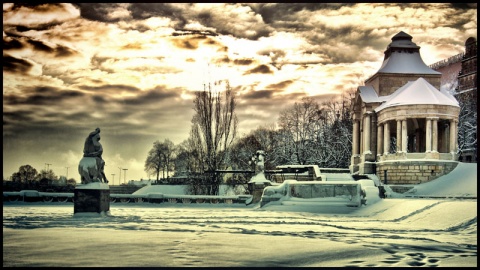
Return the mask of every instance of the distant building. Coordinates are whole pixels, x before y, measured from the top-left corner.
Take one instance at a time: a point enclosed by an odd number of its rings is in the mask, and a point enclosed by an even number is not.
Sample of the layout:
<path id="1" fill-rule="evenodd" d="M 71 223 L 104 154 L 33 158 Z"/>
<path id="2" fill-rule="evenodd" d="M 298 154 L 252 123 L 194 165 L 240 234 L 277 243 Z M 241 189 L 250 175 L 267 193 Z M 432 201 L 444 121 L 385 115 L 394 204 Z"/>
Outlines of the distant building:
<path id="1" fill-rule="evenodd" d="M 464 106 L 461 111 L 461 116 L 459 120 L 459 128 L 460 136 L 459 140 L 462 146 L 459 150 L 459 161 L 466 162 L 477 162 L 478 150 L 477 146 L 478 134 L 476 127 L 467 131 L 469 125 L 464 125 L 465 118 L 468 111 L 473 112 L 477 112 L 477 42 L 475 38 L 471 37 L 465 41 L 465 52 L 456 55 L 449 58 L 430 65 L 431 68 L 442 73 L 441 84 L 441 88 L 453 93 L 461 106 Z M 470 122 L 476 122 L 476 118 L 475 120 Z"/>
<path id="2" fill-rule="evenodd" d="M 386 184 L 392 185 L 418 184 L 430 181 L 453 170 L 458 163 L 457 158 L 457 127 L 460 108 L 458 102 L 453 95 L 441 88 L 441 81 L 442 73 L 434 70 L 424 63 L 420 55 L 420 47 L 412 42 L 412 37 L 402 31 L 392 37 L 391 41 L 384 53 L 384 59 L 381 67 L 375 74 L 365 81 L 365 86 L 359 86 L 352 102 L 353 124 L 353 144 L 350 171 L 355 174 L 376 174 L 379 179 Z"/>

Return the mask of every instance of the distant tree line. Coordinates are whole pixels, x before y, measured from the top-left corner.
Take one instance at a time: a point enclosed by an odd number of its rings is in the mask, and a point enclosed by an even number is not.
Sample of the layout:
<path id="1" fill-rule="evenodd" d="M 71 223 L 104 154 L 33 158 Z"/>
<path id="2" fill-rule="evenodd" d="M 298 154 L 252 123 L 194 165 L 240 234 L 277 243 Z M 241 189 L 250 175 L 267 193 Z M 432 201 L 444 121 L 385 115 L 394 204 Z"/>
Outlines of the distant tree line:
<path id="1" fill-rule="evenodd" d="M 224 82 L 225 89 L 221 91 L 216 91 L 209 85 L 195 94 L 194 105 L 195 114 L 192 119 L 192 125 L 189 138 L 178 145 L 174 145 L 169 139 L 154 142 L 152 149 L 148 153 L 145 163 L 145 171 L 150 175 L 156 176 L 156 180 L 167 177 L 183 177 L 189 180 L 190 194 L 199 194 L 218 195 L 219 189 L 222 179 L 216 170 L 253 170 L 251 159 L 257 150 L 263 150 L 266 154 L 265 170 L 270 170 L 279 165 L 290 164 L 314 164 L 320 167 L 337 168 L 347 168 L 350 162 L 352 142 L 352 117 L 350 111 L 350 107 L 354 91 L 352 90 L 342 95 L 337 99 L 321 103 L 310 97 L 303 98 L 292 106 L 281 111 L 277 124 L 273 123 L 269 125 L 258 127 L 247 134 L 237 137 L 237 126 L 238 122 L 235 111 L 236 105 L 235 95 L 228 82 Z M 247 176 L 240 176 L 239 181 L 248 182 Z"/>
<path id="2" fill-rule="evenodd" d="M 44 191 L 54 190 L 55 191 L 70 191 L 74 188 L 76 184 L 76 180 L 72 178 L 68 179 L 64 176 L 58 177 L 51 169 L 47 170 L 44 169 L 39 172 L 33 167 L 29 164 L 20 166 L 18 171 L 13 173 L 10 178 L 11 181 L 3 181 L 4 190 L 11 190 L 34 189 Z"/>

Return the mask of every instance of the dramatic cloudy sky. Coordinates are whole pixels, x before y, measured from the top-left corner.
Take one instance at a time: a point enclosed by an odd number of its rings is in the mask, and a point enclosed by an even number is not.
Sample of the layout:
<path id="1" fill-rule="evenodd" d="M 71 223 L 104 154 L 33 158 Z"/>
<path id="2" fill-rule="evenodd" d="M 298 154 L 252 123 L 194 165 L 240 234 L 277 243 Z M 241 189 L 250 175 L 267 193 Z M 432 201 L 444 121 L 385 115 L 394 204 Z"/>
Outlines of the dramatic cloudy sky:
<path id="1" fill-rule="evenodd" d="M 466 38 L 477 37 L 477 4 L 278 4 L 271 3 L 225 4 L 154 3 L 142 4 L 117 3 L 105 4 L 52 4 L 24 5 L 3 3 L 3 176 L 8 177 L 22 165 L 29 164 L 39 171 L 48 167 L 58 174 L 79 179 L 77 168 L 82 152 L 85 137 L 97 127 L 101 128 L 106 174 L 118 183 L 119 167 L 127 169 L 127 179 L 149 178 L 143 169 L 145 159 L 154 141 L 168 139 L 177 144 L 188 138 L 193 112 L 192 98 L 194 91 L 202 90 L 204 84 L 210 83 L 219 91 L 226 79 L 237 93 L 240 136 L 261 125 L 276 123 L 279 111 L 308 95 L 320 101 L 334 98 L 347 90 L 355 88 L 380 68 L 384 51 L 394 35 L 401 31 L 412 35 L 426 64 L 431 64 L 462 52 Z"/>

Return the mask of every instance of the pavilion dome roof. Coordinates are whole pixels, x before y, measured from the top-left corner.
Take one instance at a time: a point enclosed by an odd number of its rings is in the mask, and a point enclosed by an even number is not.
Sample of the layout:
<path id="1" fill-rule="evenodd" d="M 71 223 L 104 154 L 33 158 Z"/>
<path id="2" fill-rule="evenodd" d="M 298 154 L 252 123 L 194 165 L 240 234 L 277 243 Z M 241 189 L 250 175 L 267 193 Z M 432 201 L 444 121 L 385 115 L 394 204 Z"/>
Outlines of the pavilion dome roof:
<path id="1" fill-rule="evenodd" d="M 415 74 L 430 74 L 441 75 L 441 73 L 434 70 L 427 66 L 423 61 L 419 53 L 417 52 L 412 53 L 408 53 L 392 52 L 389 58 L 385 59 L 381 67 L 376 73 L 392 73 Z"/>
<path id="2" fill-rule="evenodd" d="M 452 95 L 445 91 L 440 91 L 433 86 L 429 83 L 424 78 L 420 77 L 415 81 L 410 81 L 406 84 L 397 90 L 392 94 L 386 97 L 386 101 L 376 108 L 375 111 L 378 112 L 386 108 L 390 107 L 406 105 L 426 104 L 441 105 L 445 105 L 459 107 L 459 103 Z"/>
<path id="3" fill-rule="evenodd" d="M 381 67 L 376 73 L 393 73 L 416 74 L 430 74 L 441 75 L 441 73 L 434 70 L 427 66 L 422 59 L 419 51 L 420 47 L 415 44 L 412 40 L 412 36 L 409 35 L 402 31 L 391 38 L 392 42 L 389 44 L 385 53 L 385 57 Z"/>

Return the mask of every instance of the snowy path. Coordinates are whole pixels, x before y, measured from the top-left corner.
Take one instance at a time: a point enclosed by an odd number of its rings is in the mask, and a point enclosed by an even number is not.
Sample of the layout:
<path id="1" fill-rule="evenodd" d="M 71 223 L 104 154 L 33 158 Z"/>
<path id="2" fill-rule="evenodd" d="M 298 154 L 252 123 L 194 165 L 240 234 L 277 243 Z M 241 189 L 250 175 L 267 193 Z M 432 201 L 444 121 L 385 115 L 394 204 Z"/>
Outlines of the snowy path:
<path id="1" fill-rule="evenodd" d="M 259 209 L 236 205 L 200 205 L 142 204 L 111 204 L 111 217 L 95 218 L 73 217 L 73 204 L 52 204 L 4 203 L 3 218 L 3 266 L 260 266 L 360 266 L 364 267 L 381 266 L 477 266 L 477 200 L 400 199 L 386 199 L 371 206 L 347 209 L 339 214 L 275 211 L 267 207 Z"/>

